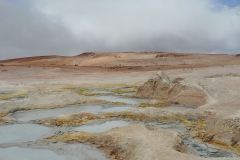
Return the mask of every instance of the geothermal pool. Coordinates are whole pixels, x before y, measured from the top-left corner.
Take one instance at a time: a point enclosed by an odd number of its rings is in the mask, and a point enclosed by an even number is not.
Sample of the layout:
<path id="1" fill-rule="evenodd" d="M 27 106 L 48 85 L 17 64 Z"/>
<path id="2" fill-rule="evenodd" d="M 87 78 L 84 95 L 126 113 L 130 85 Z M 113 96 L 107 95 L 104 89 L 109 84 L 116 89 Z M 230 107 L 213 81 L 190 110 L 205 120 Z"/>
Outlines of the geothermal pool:
<path id="1" fill-rule="evenodd" d="M 0 148 L 0 158 L 4 160 L 80 160 L 78 159 L 85 160 L 95 159 L 100 160 L 107 160 L 107 158 L 105 158 L 104 153 L 103 153 L 92 147 L 80 144 L 76 145 L 75 144 L 65 145 L 61 144 L 61 146 L 59 146 L 60 150 L 59 149 L 55 149 L 55 151 L 54 151 L 47 149 L 38 149 L 26 148 L 18 147 Z"/>
<path id="2" fill-rule="evenodd" d="M 42 136 L 52 130 L 51 128 L 35 124 L 12 124 L 10 125 L 0 126 L 0 145 L 1 143 L 16 142 L 22 142 L 35 141 Z"/>
<path id="3" fill-rule="evenodd" d="M 93 133 L 97 133 L 106 131 L 112 129 L 112 128 L 121 127 L 127 126 L 131 124 L 132 123 L 128 122 L 119 120 L 117 121 L 112 121 L 104 122 L 99 124 L 85 125 L 78 127 L 77 127 L 73 130 L 78 131 Z"/>
<path id="4" fill-rule="evenodd" d="M 125 98 L 118 96 L 105 96 L 94 96 L 94 98 L 112 102 L 121 102 L 126 104 L 117 105 L 117 103 L 113 105 L 108 104 L 90 105 L 75 105 L 52 109 L 42 109 L 27 111 L 20 111 L 9 114 L 9 116 L 15 118 L 20 122 L 25 124 L 12 124 L 0 126 L 0 145 L 4 146 L 4 144 L 13 144 L 7 147 L 0 147 L 0 158 L 7 160 L 38 160 L 42 159 L 61 160 L 94 159 L 105 160 L 107 159 L 104 153 L 93 147 L 78 143 L 79 144 L 71 144 L 57 145 L 60 143 L 56 143 L 55 149 L 51 148 L 47 145 L 42 149 L 40 145 L 39 148 L 23 147 L 19 147 L 23 143 L 34 141 L 37 141 L 47 134 L 52 133 L 54 128 L 47 127 L 36 124 L 32 124 L 32 120 L 36 120 L 48 118 L 66 114 L 71 114 L 81 112 L 86 112 L 98 114 L 111 112 L 112 113 L 116 113 L 135 108 L 141 103 L 148 100 Z M 199 142 L 194 139 L 188 137 L 188 132 L 184 125 L 178 122 L 174 123 L 161 123 L 151 122 L 147 123 L 141 122 L 132 122 L 121 120 L 107 120 L 103 122 L 99 122 L 95 121 L 95 123 L 76 127 L 69 129 L 73 132 L 82 132 L 97 133 L 106 131 L 114 128 L 127 126 L 135 123 L 145 125 L 149 125 L 155 127 L 159 127 L 177 132 L 182 136 L 184 144 L 188 146 L 192 150 L 195 155 L 206 158 L 227 157 L 225 158 L 238 157 L 238 155 L 209 145 L 203 142 Z M 180 106 L 170 106 L 162 108 L 164 110 L 178 110 L 185 111 L 194 109 L 195 108 Z M 109 93 L 109 91 L 102 91 L 99 93 Z M 64 130 L 60 126 L 57 130 Z"/>
<path id="5" fill-rule="evenodd" d="M 95 113 L 93 114 L 107 113 L 109 112 L 116 113 L 131 109 L 136 108 L 136 106 L 128 105 L 74 105 L 72 106 L 68 106 L 60 108 L 48 109 L 40 109 L 28 111 L 19 111 L 9 114 L 9 116 L 15 118 L 19 121 L 25 122 L 33 120 L 43 119 L 57 116 L 65 114 L 70 114 L 82 112 Z"/>

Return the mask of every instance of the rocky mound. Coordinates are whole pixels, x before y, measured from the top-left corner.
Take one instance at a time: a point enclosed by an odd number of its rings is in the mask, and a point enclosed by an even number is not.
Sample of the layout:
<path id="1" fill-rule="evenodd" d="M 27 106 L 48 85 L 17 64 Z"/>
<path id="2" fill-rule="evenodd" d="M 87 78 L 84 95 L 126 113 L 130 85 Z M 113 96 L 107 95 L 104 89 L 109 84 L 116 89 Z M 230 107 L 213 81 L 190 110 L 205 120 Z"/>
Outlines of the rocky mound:
<path id="1" fill-rule="evenodd" d="M 140 87 L 135 94 L 135 97 L 142 98 L 156 99 L 160 100 L 174 104 L 177 104 L 189 106 L 199 106 L 205 104 L 207 100 L 207 96 L 204 90 L 200 89 L 200 87 L 197 87 L 193 85 L 182 82 L 184 80 L 181 78 L 177 78 L 171 81 L 169 77 L 163 72 L 158 72 L 158 73 L 154 75 L 146 82 L 141 86 Z"/>
<path id="2" fill-rule="evenodd" d="M 77 57 L 85 58 L 92 57 L 93 57 L 97 54 L 93 52 L 84 52 L 84 53 L 77 55 Z"/>

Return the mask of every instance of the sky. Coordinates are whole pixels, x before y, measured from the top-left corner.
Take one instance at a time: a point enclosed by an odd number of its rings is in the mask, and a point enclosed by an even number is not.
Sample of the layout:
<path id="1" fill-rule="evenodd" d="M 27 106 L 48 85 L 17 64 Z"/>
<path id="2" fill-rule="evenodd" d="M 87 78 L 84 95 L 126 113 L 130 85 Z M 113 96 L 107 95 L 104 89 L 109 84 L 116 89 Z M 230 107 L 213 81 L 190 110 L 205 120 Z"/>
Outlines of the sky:
<path id="1" fill-rule="evenodd" d="M 106 52 L 147 51 L 178 52 L 208 53 L 215 54 L 219 53 L 234 54 L 240 53 L 240 0 L 50 0 L 0 0 L 0 59 L 6 59 L 31 56 L 52 55 L 61 55 L 70 56 L 77 55 L 84 52 Z"/>

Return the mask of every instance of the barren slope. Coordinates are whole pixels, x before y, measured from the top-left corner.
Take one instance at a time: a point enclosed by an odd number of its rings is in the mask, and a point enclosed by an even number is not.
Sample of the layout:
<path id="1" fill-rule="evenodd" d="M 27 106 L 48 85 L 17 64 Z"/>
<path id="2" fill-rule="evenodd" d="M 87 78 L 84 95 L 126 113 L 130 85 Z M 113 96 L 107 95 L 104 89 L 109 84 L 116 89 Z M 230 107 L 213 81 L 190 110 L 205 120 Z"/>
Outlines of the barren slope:
<path id="1" fill-rule="evenodd" d="M 147 52 L 111 53 L 99 53 L 87 52 L 74 57 L 66 56 L 47 56 L 33 57 L 14 59 L 10 60 L 0 61 L 0 65 L 21 66 L 48 66 L 69 67 L 73 66 L 74 67 L 78 66 L 83 67 L 92 67 L 107 68 L 113 70 L 157 70 L 161 69 L 162 70 L 182 68 L 198 68 L 214 66 L 233 65 L 240 64 L 240 57 L 234 55 L 204 54 L 196 54 L 176 53 L 154 52 Z"/>

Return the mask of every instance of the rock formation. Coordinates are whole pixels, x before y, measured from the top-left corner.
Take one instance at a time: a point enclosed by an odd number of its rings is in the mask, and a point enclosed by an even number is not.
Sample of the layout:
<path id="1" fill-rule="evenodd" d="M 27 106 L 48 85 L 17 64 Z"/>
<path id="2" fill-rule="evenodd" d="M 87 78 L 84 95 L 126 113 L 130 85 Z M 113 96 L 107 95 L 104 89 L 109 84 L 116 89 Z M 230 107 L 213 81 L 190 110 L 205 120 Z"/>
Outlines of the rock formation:
<path id="1" fill-rule="evenodd" d="M 158 72 L 158 73 L 154 75 L 146 82 L 141 86 L 140 87 L 135 94 L 135 97 L 143 98 L 156 99 L 166 102 L 169 102 L 175 104 L 179 104 L 189 106 L 198 106 L 202 105 L 206 103 L 207 97 L 206 93 L 202 90 L 191 84 L 184 83 L 182 78 L 177 78 L 171 81 L 169 77 L 163 72 Z"/>

